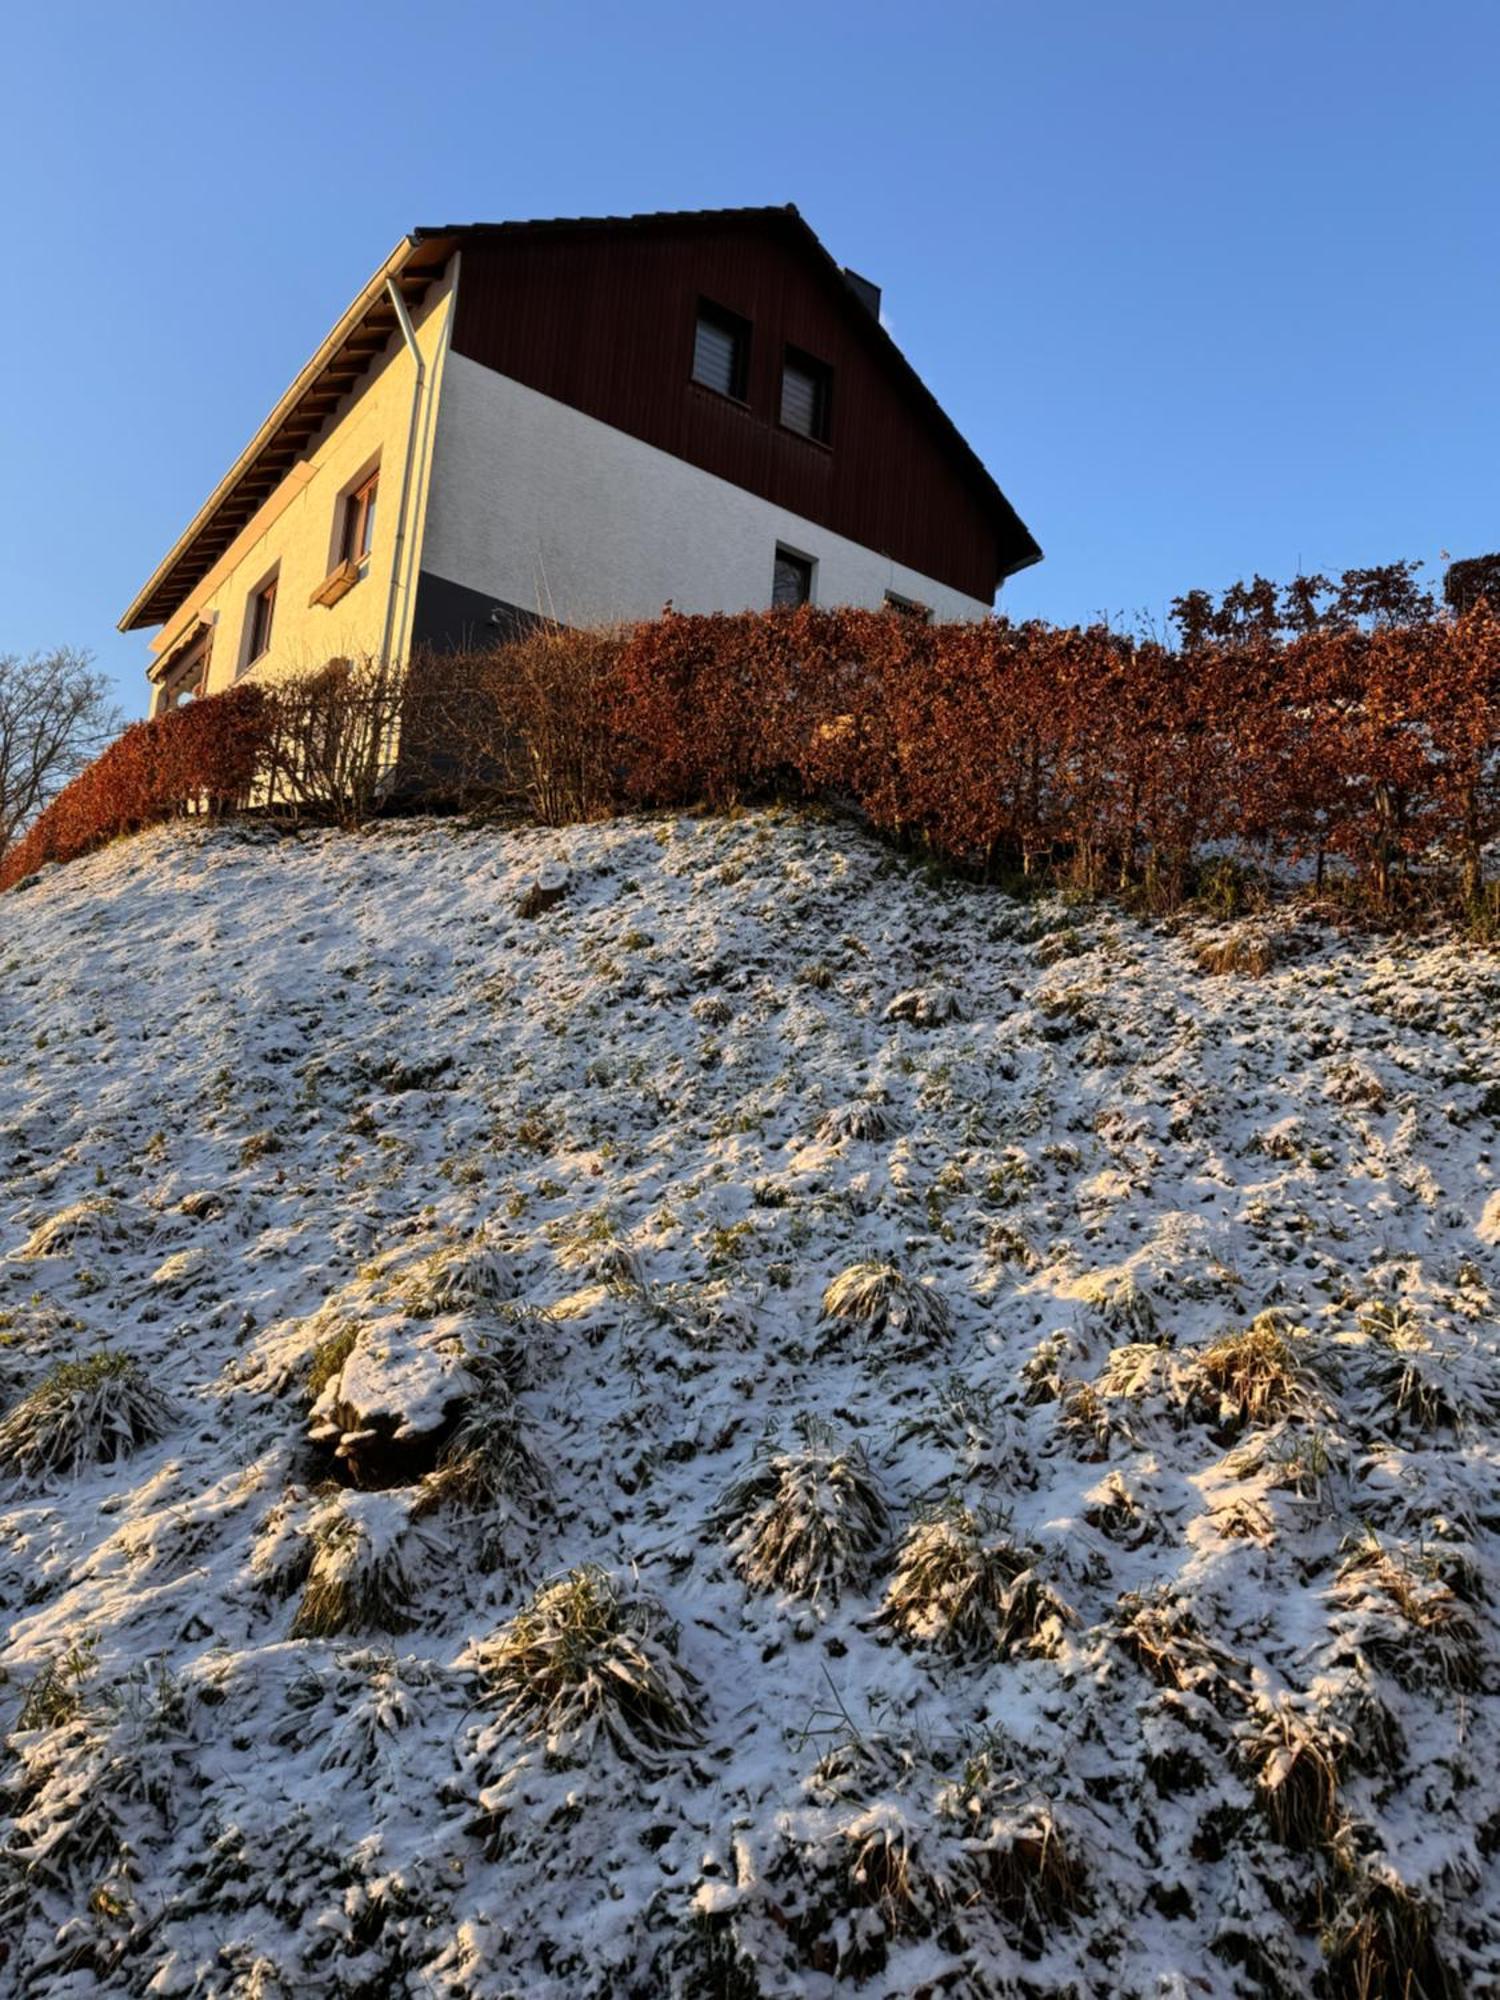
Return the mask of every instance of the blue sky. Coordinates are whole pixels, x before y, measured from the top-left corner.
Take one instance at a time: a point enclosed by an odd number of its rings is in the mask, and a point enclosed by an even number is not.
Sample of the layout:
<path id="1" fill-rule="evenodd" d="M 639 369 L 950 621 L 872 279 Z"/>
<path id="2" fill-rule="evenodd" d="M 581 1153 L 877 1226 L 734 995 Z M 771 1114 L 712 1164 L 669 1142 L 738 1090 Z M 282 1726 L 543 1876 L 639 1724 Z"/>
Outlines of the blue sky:
<path id="1" fill-rule="evenodd" d="M 873 0 L 763 11 L 649 0 L 594 6 L 432 0 L 430 5 L 54 3 L 8 16 L 0 168 L 8 194 L 0 362 L 0 651 L 82 645 L 116 676 L 132 713 L 143 707 L 144 635 L 118 636 L 113 621 L 324 332 L 407 226 L 419 223 L 795 200 L 835 255 L 883 285 L 891 329 L 1041 540 L 1047 560 L 1002 592 L 1002 609 L 1061 620 L 1163 613 L 1177 590 L 1263 573 L 1500 549 L 1500 267 L 1494 202 L 1500 178 L 1500 7 L 1487 0 L 1432 7 L 1329 0 L 1061 0 L 916 6 Z"/>

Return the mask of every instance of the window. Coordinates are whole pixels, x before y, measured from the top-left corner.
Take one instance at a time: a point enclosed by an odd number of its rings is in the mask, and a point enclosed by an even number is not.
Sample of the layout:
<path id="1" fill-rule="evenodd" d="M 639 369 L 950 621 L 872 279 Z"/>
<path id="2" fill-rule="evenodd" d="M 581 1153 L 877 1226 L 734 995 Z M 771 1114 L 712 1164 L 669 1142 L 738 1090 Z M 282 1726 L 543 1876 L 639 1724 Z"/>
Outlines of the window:
<path id="1" fill-rule="evenodd" d="M 254 593 L 250 600 L 248 619 L 248 635 L 245 659 L 246 666 L 252 664 L 266 653 L 270 645 L 277 586 L 277 580 L 274 575 Z"/>
<path id="2" fill-rule="evenodd" d="M 788 348 L 782 378 L 780 417 L 782 425 L 819 442 L 828 442 L 830 432 L 831 372 L 825 365 L 794 349 Z"/>
<path id="3" fill-rule="evenodd" d="M 372 545 L 376 508 L 378 472 L 374 472 L 345 497 L 340 552 L 341 561 L 360 563 L 368 556 Z"/>
<path id="4" fill-rule="evenodd" d="M 161 713 L 202 695 L 206 686 L 212 635 L 200 622 L 185 642 L 170 656 L 160 675 L 152 713 Z"/>
<path id="5" fill-rule="evenodd" d="M 747 390 L 750 325 L 745 320 L 707 302 L 700 302 L 695 334 L 692 375 L 694 381 L 732 399 L 744 402 Z"/>
<path id="6" fill-rule="evenodd" d="M 932 618 L 931 607 L 892 591 L 886 591 L 884 599 L 885 608 L 900 615 L 912 618 L 922 623 L 930 623 Z"/>
<path id="7" fill-rule="evenodd" d="M 774 608 L 793 608 L 811 601 L 814 567 L 813 560 L 778 545 L 775 555 L 772 604 Z"/>

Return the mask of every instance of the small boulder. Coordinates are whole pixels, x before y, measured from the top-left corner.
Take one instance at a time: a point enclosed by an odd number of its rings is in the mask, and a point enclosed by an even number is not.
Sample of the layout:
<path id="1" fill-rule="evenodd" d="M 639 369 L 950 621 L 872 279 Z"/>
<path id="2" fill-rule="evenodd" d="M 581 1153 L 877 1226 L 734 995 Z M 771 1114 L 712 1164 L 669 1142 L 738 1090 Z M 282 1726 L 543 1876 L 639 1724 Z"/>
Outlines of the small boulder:
<path id="1" fill-rule="evenodd" d="M 569 893 L 570 879 L 568 870 L 560 864 L 545 864 L 517 900 L 516 913 L 524 919 L 535 919 L 562 901 Z"/>

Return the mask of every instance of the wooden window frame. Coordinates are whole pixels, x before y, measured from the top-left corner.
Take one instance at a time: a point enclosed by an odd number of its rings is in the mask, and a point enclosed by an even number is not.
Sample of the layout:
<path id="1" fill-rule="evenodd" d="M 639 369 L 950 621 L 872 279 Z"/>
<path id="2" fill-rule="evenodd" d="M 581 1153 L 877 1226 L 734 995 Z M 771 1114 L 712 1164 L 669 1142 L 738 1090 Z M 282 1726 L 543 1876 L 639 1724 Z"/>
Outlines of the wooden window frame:
<path id="1" fill-rule="evenodd" d="M 378 465 L 368 472 L 355 487 L 345 493 L 342 500 L 342 519 L 339 544 L 339 559 L 341 564 L 351 563 L 360 566 L 369 560 L 373 545 L 372 519 L 376 518 L 380 469 Z"/>
<path id="2" fill-rule="evenodd" d="M 778 421 L 781 428 L 806 441 L 831 449 L 832 433 L 833 371 L 831 365 L 803 350 L 789 344 L 784 350 L 778 404 Z M 786 377 L 793 370 L 807 377 L 814 386 L 814 428 L 806 430 L 788 420 L 785 413 Z"/>
<path id="3" fill-rule="evenodd" d="M 690 361 L 689 378 L 693 385 L 740 407 L 748 407 L 748 397 L 753 326 L 750 320 L 700 295 L 696 303 Z M 725 391 L 697 374 L 698 328 L 705 322 L 730 337 L 734 344 L 734 362 L 730 389 Z"/>
<path id="4" fill-rule="evenodd" d="M 279 582 L 279 567 L 250 594 L 243 671 L 255 665 L 270 652 Z"/>

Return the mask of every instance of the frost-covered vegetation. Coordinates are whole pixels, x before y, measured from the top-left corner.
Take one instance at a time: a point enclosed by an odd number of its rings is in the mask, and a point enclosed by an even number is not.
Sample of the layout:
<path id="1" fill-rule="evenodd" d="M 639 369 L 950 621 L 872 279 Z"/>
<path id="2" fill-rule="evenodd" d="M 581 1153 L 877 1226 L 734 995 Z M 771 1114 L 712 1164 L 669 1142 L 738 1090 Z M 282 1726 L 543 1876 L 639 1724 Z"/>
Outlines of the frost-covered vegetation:
<path id="1" fill-rule="evenodd" d="M 1222 926 L 934 883 L 847 828 L 754 814 L 511 834 L 417 821 L 352 836 L 161 832 L 95 855 L 6 900 L 0 985 L 0 1994 L 571 2000 L 1266 1996 L 1417 2000 L 1494 1991 L 1500 1955 L 1500 964 L 1455 941 L 1320 930 L 1291 908 L 1258 917 L 1254 952 L 1220 951 Z"/>

